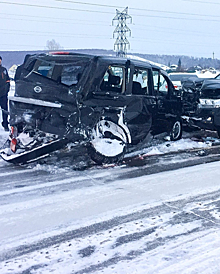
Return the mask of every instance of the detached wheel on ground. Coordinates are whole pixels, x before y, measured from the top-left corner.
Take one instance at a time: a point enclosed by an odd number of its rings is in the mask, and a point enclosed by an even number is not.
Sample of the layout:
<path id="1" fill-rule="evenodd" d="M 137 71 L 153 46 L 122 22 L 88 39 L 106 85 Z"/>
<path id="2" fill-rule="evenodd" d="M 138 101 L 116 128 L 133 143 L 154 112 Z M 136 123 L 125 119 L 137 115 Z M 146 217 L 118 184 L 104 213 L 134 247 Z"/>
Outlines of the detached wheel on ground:
<path id="1" fill-rule="evenodd" d="M 173 121 L 172 124 L 170 134 L 170 140 L 172 141 L 176 141 L 182 138 L 182 123 L 181 119 L 177 119 Z"/>
<path id="2" fill-rule="evenodd" d="M 88 152 L 92 160 L 99 164 L 105 164 L 116 163 L 120 161 L 124 158 L 127 142 L 127 137 L 125 132 L 122 127 L 118 125 L 111 121 L 105 120 L 100 120 L 95 126 L 91 134 L 91 139 L 88 148 Z"/>

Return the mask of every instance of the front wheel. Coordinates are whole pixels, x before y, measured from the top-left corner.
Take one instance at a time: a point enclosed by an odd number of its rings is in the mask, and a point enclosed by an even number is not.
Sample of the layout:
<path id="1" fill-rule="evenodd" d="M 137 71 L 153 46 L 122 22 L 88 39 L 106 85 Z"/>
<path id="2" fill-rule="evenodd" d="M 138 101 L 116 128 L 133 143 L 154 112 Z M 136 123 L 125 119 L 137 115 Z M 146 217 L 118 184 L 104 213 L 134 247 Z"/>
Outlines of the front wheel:
<path id="1" fill-rule="evenodd" d="M 91 134 L 90 143 L 88 147 L 88 152 L 92 160 L 99 164 L 107 164 L 116 163 L 120 161 L 124 158 L 125 150 L 126 150 L 127 138 L 126 134 L 122 127 L 118 125 L 111 121 L 105 120 L 100 120 L 96 125 L 93 130 Z"/>
<path id="2" fill-rule="evenodd" d="M 172 141 L 176 141 L 182 138 L 182 123 L 180 119 L 175 120 L 172 124 L 170 134 L 170 140 Z"/>

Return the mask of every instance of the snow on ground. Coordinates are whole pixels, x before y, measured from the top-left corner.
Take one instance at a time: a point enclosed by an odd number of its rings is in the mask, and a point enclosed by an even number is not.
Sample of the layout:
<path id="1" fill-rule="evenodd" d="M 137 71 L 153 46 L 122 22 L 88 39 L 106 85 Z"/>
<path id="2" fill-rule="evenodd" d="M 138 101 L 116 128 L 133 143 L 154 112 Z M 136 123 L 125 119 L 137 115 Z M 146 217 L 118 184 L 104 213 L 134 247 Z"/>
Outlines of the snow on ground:
<path id="1" fill-rule="evenodd" d="M 136 179 L 134 184 L 134 179 L 117 181 L 102 187 L 90 188 L 90 192 L 83 187 L 76 196 L 75 190 L 70 192 L 66 195 L 52 195 L 46 199 L 39 197 L 33 201 L 26 201 L 23 205 L 18 203 L 12 204 L 8 210 L 16 213 L 17 230 L 19 230 L 19 218 L 28 226 L 32 226 L 30 220 L 27 209 L 32 202 L 31 210 L 34 214 L 35 221 L 31 228 L 36 233 L 20 231 L 16 237 L 10 237 L 6 240 L 1 240 L 0 253 L 0 274 L 17 273 L 110 273 L 141 273 L 162 273 L 166 274 L 175 273 L 219 273 L 219 264 L 220 249 L 219 245 L 220 235 L 219 227 L 220 223 L 219 191 L 218 178 L 220 174 L 218 162 L 207 165 L 211 172 L 210 176 L 206 172 L 205 165 L 192 167 L 178 171 L 166 172 Z M 56 216 L 60 218 L 66 213 L 70 216 L 75 209 L 75 214 L 69 219 L 76 220 L 57 227 L 53 230 L 36 229 L 37 222 L 48 222 L 49 218 L 54 221 Z M 1 208 L 7 213 L 7 205 Z M 208 186 L 206 180 L 210 177 L 210 183 Z M 39 200 L 44 203 L 40 209 Z M 14 222 L 11 214 L 9 222 Z M 2 217 L 3 211 L 0 215 L 2 225 Z M 20 205 L 24 208 L 21 212 Z M 84 199 L 80 203 L 80 197 Z M 51 208 L 47 206 L 49 201 Z M 179 197 L 180 189 L 182 193 Z M 70 202 L 72 198 L 72 206 Z"/>
<path id="2" fill-rule="evenodd" d="M 211 146 L 212 144 L 211 140 L 207 139 L 205 142 L 201 140 L 202 141 L 194 141 L 193 139 L 187 138 L 187 134 L 185 134 L 184 136 L 183 134 L 183 139 L 181 139 L 175 142 L 169 141 L 164 141 L 161 143 L 144 148 L 131 153 L 126 154 L 126 157 L 132 157 L 138 155 L 147 156 L 154 155 L 158 155 L 171 152 L 184 151 L 182 150 L 201 148 L 205 148 Z"/>

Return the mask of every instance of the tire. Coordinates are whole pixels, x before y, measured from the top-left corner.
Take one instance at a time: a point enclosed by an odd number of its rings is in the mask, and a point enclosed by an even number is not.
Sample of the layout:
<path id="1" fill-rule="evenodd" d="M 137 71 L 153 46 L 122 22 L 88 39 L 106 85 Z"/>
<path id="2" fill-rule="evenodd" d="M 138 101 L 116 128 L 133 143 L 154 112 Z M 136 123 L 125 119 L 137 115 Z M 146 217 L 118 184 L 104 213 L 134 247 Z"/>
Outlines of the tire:
<path id="1" fill-rule="evenodd" d="M 88 152 L 92 160 L 99 164 L 107 164 L 116 163 L 122 160 L 124 156 L 126 149 L 127 141 L 127 137 L 125 132 L 122 127 L 110 121 L 106 120 L 100 120 L 96 125 L 93 130 L 91 134 L 90 142 L 88 148 Z"/>
<path id="2" fill-rule="evenodd" d="M 172 141 L 176 141 L 182 138 L 182 121 L 180 119 L 176 119 L 172 124 L 170 134 L 170 140 Z"/>

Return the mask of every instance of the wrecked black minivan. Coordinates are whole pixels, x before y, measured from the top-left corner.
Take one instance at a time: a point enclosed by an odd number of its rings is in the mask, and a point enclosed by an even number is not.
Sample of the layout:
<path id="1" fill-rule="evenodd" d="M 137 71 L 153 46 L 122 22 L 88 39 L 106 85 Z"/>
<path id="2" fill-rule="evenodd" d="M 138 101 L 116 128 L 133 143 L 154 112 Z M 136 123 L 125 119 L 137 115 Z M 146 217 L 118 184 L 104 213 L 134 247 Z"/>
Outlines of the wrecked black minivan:
<path id="1" fill-rule="evenodd" d="M 14 96 L 9 98 L 10 102 L 10 118 L 11 132 L 7 141 L 0 153 L 4 160 L 14 163 L 27 163 L 44 156 L 68 143 L 87 146 L 89 154 L 94 161 L 100 164 L 116 162 L 122 159 L 126 151 L 142 142 L 146 141 L 149 135 L 153 135 L 163 132 L 167 132 L 172 140 L 180 140 L 182 133 L 182 123 L 181 119 L 182 109 L 181 99 L 175 94 L 175 90 L 166 72 L 160 68 L 147 62 L 109 56 L 97 56 L 84 54 L 61 52 L 55 52 L 48 54 L 39 54 L 28 56 L 17 72 Z"/>

